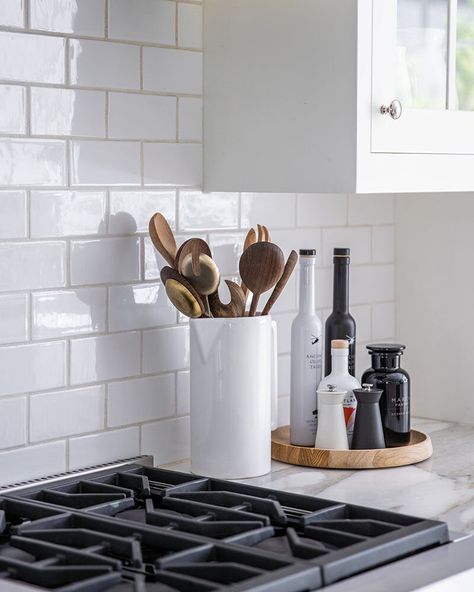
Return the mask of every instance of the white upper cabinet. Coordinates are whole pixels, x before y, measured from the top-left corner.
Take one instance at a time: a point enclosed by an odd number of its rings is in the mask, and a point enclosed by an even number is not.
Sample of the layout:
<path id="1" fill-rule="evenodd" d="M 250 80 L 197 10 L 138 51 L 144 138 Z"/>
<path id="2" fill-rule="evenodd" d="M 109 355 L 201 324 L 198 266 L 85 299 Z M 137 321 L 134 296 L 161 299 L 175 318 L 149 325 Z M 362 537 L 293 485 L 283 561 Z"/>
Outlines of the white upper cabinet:
<path id="1" fill-rule="evenodd" d="M 204 190 L 209 191 L 301 192 L 404 192 L 465 191 L 474 190 L 474 0 L 204 0 L 205 30 L 204 81 Z"/>

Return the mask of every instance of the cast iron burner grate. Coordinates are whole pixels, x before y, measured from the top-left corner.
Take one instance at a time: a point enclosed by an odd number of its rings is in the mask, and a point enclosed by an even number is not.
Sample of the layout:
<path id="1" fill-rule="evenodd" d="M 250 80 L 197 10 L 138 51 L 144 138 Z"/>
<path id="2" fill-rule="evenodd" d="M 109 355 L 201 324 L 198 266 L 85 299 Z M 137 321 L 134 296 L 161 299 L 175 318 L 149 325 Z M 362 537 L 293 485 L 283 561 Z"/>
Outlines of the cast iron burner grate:
<path id="1" fill-rule="evenodd" d="M 40 483 L 0 496 L 0 579 L 32 583 L 42 589 L 64 592 L 112 591 L 149 592 L 169 591 L 196 592 L 211 590 L 304 592 L 316 589 L 352 575 L 447 542 L 448 532 L 446 524 L 390 512 L 317 498 L 131 464 L 115 469 L 103 469 L 83 476 L 79 474 L 51 483 Z"/>

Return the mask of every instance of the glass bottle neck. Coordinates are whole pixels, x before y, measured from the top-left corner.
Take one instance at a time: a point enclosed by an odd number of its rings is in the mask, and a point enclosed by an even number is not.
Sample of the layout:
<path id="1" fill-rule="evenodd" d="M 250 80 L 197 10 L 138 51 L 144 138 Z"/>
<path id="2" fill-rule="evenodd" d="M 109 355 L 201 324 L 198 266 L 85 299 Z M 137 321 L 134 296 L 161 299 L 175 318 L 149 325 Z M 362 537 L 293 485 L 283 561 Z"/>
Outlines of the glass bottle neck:
<path id="1" fill-rule="evenodd" d="M 300 264 L 299 289 L 299 314 L 314 315 L 316 307 L 315 306 L 315 257 L 300 257 Z"/>
<path id="2" fill-rule="evenodd" d="M 349 258 L 334 258 L 334 273 L 333 296 L 333 312 L 349 313 Z"/>
<path id="3" fill-rule="evenodd" d="M 388 354 L 372 354 L 372 368 L 375 370 L 395 370 L 400 368 L 400 354 L 395 354 L 392 353 Z"/>
<path id="4" fill-rule="evenodd" d="M 339 349 L 337 354 L 332 352 L 331 355 L 332 360 L 331 369 L 331 374 L 340 375 L 344 375 L 349 374 L 348 367 L 348 350 L 345 355 L 341 355 Z"/>

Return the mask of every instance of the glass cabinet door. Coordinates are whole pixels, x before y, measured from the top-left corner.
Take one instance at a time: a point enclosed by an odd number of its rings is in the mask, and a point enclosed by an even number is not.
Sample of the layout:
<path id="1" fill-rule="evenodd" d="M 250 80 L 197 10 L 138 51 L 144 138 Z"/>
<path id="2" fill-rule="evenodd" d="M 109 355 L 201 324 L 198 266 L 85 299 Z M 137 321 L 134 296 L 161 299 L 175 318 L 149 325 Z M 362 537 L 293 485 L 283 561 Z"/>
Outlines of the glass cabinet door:
<path id="1" fill-rule="evenodd" d="M 373 60 L 372 83 L 373 112 L 372 121 L 372 152 L 405 152 L 474 154 L 474 0 L 373 0 L 373 21 L 372 52 Z"/>

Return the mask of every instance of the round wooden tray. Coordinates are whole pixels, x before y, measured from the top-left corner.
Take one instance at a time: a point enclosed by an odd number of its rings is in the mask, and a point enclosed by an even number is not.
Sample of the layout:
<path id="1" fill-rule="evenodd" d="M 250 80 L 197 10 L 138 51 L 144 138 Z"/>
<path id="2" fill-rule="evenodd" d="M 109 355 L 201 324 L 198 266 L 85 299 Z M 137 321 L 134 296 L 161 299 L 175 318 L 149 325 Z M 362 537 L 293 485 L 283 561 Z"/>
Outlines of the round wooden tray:
<path id="1" fill-rule="evenodd" d="M 411 430 L 410 442 L 407 446 L 382 449 L 358 450 L 334 450 L 297 446 L 289 444 L 289 426 L 279 428 L 272 432 L 272 459 L 291 464 L 319 468 L 350 469 L 367 469 L 396 467 L 418 463 L 431 457 L 433 449 L 430 436 L 420 431 Z"/>

